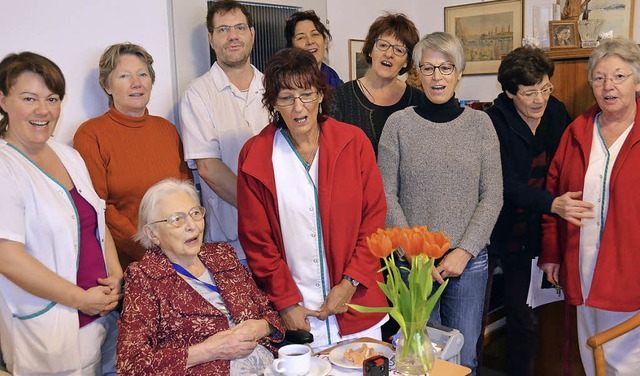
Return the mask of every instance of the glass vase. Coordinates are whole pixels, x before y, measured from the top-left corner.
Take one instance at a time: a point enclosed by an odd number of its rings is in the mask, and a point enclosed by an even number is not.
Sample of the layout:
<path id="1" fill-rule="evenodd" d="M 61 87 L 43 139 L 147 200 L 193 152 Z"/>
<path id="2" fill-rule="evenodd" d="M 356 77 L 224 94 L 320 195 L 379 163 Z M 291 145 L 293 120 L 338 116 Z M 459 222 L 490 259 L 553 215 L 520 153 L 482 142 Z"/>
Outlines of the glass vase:
<path id="1" fill-rule="evenodd" d="M 587 20 L 582 20 L 578 21 L 578 30 L 580 35 L 581 43 L 581 48 L 593 48 L 597 46 L 597 38 L 604 23 L 604 19 L 591 19 Z"/>
<path id="2" fill-rule="evenodd" d="M 428 375 L 434 365 L 435 353 L 426 329 L 426 322 L 406 322 L 407 336 L 406 338 L 402 330 L 396 344 L 395 356 L 396 370 L 401 373 L 407 375 Z"/>

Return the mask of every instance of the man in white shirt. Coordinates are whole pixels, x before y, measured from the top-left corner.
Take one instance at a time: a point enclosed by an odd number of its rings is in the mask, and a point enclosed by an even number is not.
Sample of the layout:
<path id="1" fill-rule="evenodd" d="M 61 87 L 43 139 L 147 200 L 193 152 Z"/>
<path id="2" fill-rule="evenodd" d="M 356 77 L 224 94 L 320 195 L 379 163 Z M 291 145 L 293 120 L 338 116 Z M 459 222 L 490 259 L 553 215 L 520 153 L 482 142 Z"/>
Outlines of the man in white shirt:
<path id="1" fill-rule="evenodd" d="M 246 258 L 238 240 L 237 221 L 237 193 L 236 188 L 238 155 L 242 147 L 247 140 L 261 131 L 269 122 L 268 112 L 262 104 L 263 86 L 263 74 L 250 64 L 249 58 L 253 46 L 255 33 L 252 16 L 242 4 L 232 0 L 220 0 L 211 6 L 207 14 L 208 40 L 218 59 L 208 72 L 193 81 L 185 91 L 180 106 L 181 124 L 185 158 L 196 165 L 200 178 L 204 206 L 207 211 L 205 241 L 219 241 L 228 242 L 235 248 L 242 263 L 246 265 Z"/>

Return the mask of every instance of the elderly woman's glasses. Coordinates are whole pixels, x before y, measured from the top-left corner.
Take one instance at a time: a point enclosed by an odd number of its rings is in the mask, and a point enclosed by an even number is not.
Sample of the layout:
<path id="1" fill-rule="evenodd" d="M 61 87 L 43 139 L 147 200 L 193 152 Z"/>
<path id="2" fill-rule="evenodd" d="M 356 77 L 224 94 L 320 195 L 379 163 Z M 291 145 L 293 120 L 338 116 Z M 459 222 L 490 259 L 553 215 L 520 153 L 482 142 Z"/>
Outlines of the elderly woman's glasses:
<path id="1" fill-rule="evenodd" d="M 249 28 L 248 24 L 244 23 L 238 23 L 240 24 L 232 25 L 224 25 L 213 28 L 213 32 L 220 35 L 225 35 L 227 34 L 233 29 L 237 30 L 237 32 L 241 33 L 249 29 Z"/>
<path id="2" fill-rule="evenodd" d="M 452 74 L 455 69 L 455 65 L 451 63 L 444 63 L 437 66 L 430 64 L 420 64 L 419 69 L 422 74 L 426 76 L 432 76 L 435 72 L 436 69 L 443 75 L 447 76 Z"/>
<path id="3" fill-rule="evenodd" d="M 595 87 L 599 87 L 604 85 L 607 79 L 610 79 L 613 84 L 620 84 L 624 82 L 629 77 L 633 75 L 634 74 L 628 74 L 626 75 L 619 73 L 610 77 L 600 76 L 596 76 L 591 79 L 591 84 Z"/>
<path id="4" fill-rule="evenodd" d="M 309 93 L 304 93 L 299 96 L 292 96 L 278 97 L 275 102 L 277 106 L 285 107 L 290 106 L 294 104 L 296 99 L 300 99 L 301 103 L 310 103 L 316 101 L 319 97 L 319 92 L 307 92 Z"/>
<path id="5" fill-rule="evenodd" d="M 518 93 L 527 99 L 531 99 L 535 98 L 539 94 L 546 96 L 550 95 L 553 91 L 554 89 L 554 85 L 550 85 L 540 90 L 532 90 L 523 92 L 523 91 L 518 90 Z"/>
<path id="6" fill-rule="evenodd" d="M 400 45 L 394 45 L 382 39 L 376 39 L 375 42 L 375 46 L 378 50 L 382 51 L 386 51 L 390 48 L 392 48 L 395 55 L 401 57 L 407 54 L 408 50 L 408 48 L 404 46 Z"/>
<path id="7" fill-rule="evenodd" d="M 199 221 L 203 219 L 205 214 L 205 207 L 197 206 L 190 209 L 188 213 L 180 212 L 175 213 L 168 217 L 167 219 L 155 221 L 147 224 L 151 225 L 159 223 L 166 222 L 170 225 L 177 228 L 181 227 L 185 224 L 187 216 L 191 217 L 195 221 Z"/>

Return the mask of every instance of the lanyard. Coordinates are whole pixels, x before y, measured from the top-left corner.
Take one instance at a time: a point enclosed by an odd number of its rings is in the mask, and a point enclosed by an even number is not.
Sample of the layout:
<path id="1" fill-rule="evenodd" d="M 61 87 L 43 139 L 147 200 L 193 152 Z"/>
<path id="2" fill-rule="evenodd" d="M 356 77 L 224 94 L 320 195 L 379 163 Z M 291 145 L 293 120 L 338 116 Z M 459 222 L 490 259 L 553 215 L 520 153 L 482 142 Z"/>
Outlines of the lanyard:
<path id="1" fill-rule="evenodd" d="M 187 277 L 195 280 L 199 282 L 214 292 L 218 293 L 219 294 L 220 292 L 217 286 L 206 282 L 202 281 L 196 277 L 187 270 L 180 265 L 175 263 L 172 263 L 173 266 L 177 273 L 181 274 Z"/>

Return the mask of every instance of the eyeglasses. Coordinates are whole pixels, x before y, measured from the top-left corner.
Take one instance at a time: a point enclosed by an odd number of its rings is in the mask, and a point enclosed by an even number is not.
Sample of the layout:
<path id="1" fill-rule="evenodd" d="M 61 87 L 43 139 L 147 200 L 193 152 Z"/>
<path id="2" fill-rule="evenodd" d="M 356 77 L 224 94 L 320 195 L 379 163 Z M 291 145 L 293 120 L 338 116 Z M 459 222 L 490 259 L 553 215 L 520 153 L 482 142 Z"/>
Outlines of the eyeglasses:
<path id="1" fill-rule="evenodd" d="M 220 35 L 224 35 L 228 34 L 232 29 L 238 30 L 236 31 L 240 33 L 244 32 L 249 29 L 249 28 L 248 24 L 244 23 L 238 23 L 240 24 L 232 25 L 224 25 L 213 28 L 213 32 L 218 34 Z"/>
<path id="2" fill-rule="evenodd" d="M 304 93 L 299 96 L 290 96 L 280 97 L 276 98 L 276 105 L 284 107 L 290 106 L 294 104 L 296 99 L 300 99 L 301 103 L 310 103 L 316 101 L 319 97 L 319 92 L 307 92 L 309 93 Z"/>
<path id="3" fill-rule="evenodd" d="M 604 85 L 607 79 L 610 79 L 613 84 L 620 84 L 624 82 L 629 77 L 633 75 L 632 73 L 626 75 L 619 73 L 610 77 L 600 76 L 596 76 L 591 79 L 591 84 L 595 87 L 599 87 Z"/>
<path id="4" fill-rule="evenodd" d="M 550 84 L 550 85 L 540 90 L 532 90 L 524 92 L 519 90 L 518 89 L 518 93 L 527 99 L 534 99 L 539 93 L 543 96 L 547 96 L 551 94 L 554 90 L 554 86 Z"/>
<path id="5" fill-rule="evenodd" d="M 394 45 L 382 39 L 376 39 L 375 42 L 375 46 L 378 50 L 382 51 L 386 51 L 390 48 L 392 48 L 395 55 L 401 57 L 407 54 L 408 50 L 408 48 L 404 46 L 400 45 Z"/>
<path id="6" fill-rule="evenodd" d="M 180 212 L 175 213 L 170 216 L 166 219 L 152 222 L 148 223 L 150 225 L 159 223 L 166 222 L 170 225 L 176 228 L 182 227 L 185 224 L 187 216 L 191 217 L 195 221 L 199 221 L 203 219 L 205 214 L 205 207 L 197 206 L 190 209 L 188 213 Z"/>
<path id="7" fill-rule="evenodd" d="M 455 69 L 455 65 L 447 62 L 437 66 L 430 64 L 420 64 L 419 69 L 422 74 L 426 76 L 432 76 L 437 68 L 441 75 L 447 76 L 452 74 Z"/>

